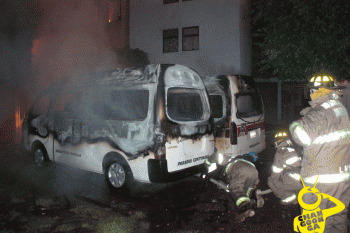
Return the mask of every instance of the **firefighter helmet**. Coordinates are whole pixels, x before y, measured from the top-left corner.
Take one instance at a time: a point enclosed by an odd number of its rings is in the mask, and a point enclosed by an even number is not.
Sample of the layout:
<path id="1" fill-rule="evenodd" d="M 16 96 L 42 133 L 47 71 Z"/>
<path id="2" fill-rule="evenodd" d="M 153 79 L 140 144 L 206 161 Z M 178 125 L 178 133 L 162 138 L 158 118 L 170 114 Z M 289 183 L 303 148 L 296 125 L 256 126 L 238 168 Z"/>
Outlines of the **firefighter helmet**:
<path id="1" fill-rule="evenodd" d="M 308 85 L 310 89 L 326 88 L 327 89 L 342 89 L 346 87 L 341 86 L 337 86 L 334 81 L 334 80 L 331 76 L 325 75 L 314 75 L 310 80 L 309 85 Z"/>
<path id="2" fill-rule="evenodd" d="M 288 138 L 288 133 L 285 131 L 281 131 L 275 134 L 274 142 L 276 147 L 283 141 Z"/>

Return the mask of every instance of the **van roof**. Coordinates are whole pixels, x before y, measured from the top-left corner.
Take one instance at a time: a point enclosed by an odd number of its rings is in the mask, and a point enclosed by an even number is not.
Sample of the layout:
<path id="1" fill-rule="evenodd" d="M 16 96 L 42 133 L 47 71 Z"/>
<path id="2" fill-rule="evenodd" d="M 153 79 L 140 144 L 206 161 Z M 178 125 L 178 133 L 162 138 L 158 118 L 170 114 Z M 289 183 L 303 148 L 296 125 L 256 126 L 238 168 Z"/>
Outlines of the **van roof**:
<path id="1" fill-rule="evenodd" d="M 252 91 L 256 91 L 256 87 L 254 79 L 252 77 L 244 75 L 212 75 L 214 76 L 209 76 L 203 77 L 203 80 L 208 89 L 213 88 L 213 86 L 218 86 L 216 85 L 223 86 L 228 86 L 229 79 L 230 80 L 232 80 L 235 84 L 236 89 L 238 89 L 234 91 L 247 92 Z"/>
<path id="2" fill-rule="evenodd" d="M 107 85 L 117 85 L 126 86 L 139 85 L 153 83 L 157 82 L 157 73 L 159 64 L 146 65 L 148 66 L 129 68 L 124 68 L 106 71 L 97 71 L 86 74 L 79 75 L 73 76 L 63 77 L 51 85 L 45 92 L 49 92 L 53 91 L 58 90 L 63 87 L 67 84 L 73 84 L 74 87 L 84 87 L 100 85 L 102 86 Z"/>
<path id="3" fill-rule="evenodd" d="M 82 87 L 101 86 L 129 86 L 142 85 L 154 83 L 157 83 L 160 70 L 166 69 L 169 67 L 177 65 L 175 64 L 150 64 L 145 66 L 140 67 L 126 68 L 122 68 L 113 70 L 105 71 L 97 71 L 85 74 L 62 78 L 58 81 L 50 86 L 46 91 L 60 90 L 61 87 L 62 89 L 66 84 L 70 84 L 67 86 L 82 88 Z"/>
<path id="4" fill-rule="evenodd" d="M 105 84 L 112 85 L 116 84 L 121 85 L 131 85 L 140 84 L 155 83 L 158 81 L 157 78 L 157 72 L 159 65 L 157 64 L 152 64 L 143 67 L 118 69 L 113 71 L 108 72 L 107 71 L 105 75 L 99 76 L 95 79 L 98 84 L 103 85 L 107 85 Z"/>

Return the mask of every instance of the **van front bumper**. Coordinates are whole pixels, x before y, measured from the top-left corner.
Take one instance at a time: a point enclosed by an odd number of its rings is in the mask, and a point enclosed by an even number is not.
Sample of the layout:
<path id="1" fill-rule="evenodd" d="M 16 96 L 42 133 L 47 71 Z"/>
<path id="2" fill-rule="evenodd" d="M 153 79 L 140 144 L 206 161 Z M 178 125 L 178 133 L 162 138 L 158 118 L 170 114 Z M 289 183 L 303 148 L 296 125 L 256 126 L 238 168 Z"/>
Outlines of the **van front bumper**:
<path id="1" fill-rule="evenodd" d="M 148 171 L 150 182 L 155 183 L 161 183 L 172 182 L 186 178 L 202 172 L 205 172 L 206 169 L 204 164 L 199 165 L 188 168 L 175 172 L 173 172 L 169 173 L 167 167 L 167 161 L 165 160 L 149 159 L 148 162 Z"/>

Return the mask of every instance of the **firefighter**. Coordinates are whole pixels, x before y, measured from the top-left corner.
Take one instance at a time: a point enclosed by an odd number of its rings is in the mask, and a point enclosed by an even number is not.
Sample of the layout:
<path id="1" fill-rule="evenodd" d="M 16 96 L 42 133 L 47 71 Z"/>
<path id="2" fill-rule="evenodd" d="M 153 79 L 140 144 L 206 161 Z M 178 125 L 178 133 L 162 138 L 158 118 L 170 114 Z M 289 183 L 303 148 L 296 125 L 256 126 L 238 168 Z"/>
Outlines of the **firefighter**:
<path id="1" fill-rule="evenodd" d="M 350 126 L 349 117 L 346 109 L 340 101 L 340 97 L 339 87 L 335 85 L 332 77 L 324 75 L 318 75 L 311 78 L 309 84 L 311 101 L 309 102 L 311 107 L 303 110 L 305 115 L 299 120 L 293 122 L 289 127 L 291 135 L 295 142 L 303 147 L 303 159 L 301 163 L 301 176 L 306 186 L 314 187 L 318 174 L 317 188 L 321 193 L 325 193 L 341 201 L 346 207 L 343 211 L 327 218 L 326 223 L 325 232 L 347 232 L 347 214 L 350 201 Z M 315 195 L 303 195 L 303 201 L 308 204 L 316 202 Z M 323 199 L 320 205 L 321 210 L 332 207 L 332 203 L 327 199 Z"/>
<path id="2" fill-rule="evenodd" d="M 303 187 L 300 180 L 301 155 L 288 137 L 288 134 L 285 132 L 280 132 L 275 135 L 275 142 L 276 152 L 273 165 L 272 166 L 272 171 L 271 175 L 268 179 L 267 183 L 270 188 L 275 195 L 279 198 L 282 205 L 298 204 L 298 193 Z"/>
<path id="3" fill-rule="evenodd" d="M 227 190 L 228 191 L 231 199 L 239 209 L 239 214 L 236 220 L 240 222 L 244 221 L 248 217 L 252 217 L 255 213 L 253 209 L 253 205 L 255 202 L 258 209 L 262 207 L 264 203 L 263 196 L 259 195 L 261 191 L 256 189 L 259 183 L 258 172 L 254 164 L 257 158 L 254 152 L 246 155 L 231 158 L 230 156 L 219 153 L 215 153 L 208 158 L 205 162 L 209 172 L 213 172 L 210 175 L 222 181 L 229 186 Z M 212 171 L 214 166 L 215 170 L 217 166 L 221 168 L 216 170 L 216 174 Z M 254 201 L 253 198 L 257 199 Z"/>

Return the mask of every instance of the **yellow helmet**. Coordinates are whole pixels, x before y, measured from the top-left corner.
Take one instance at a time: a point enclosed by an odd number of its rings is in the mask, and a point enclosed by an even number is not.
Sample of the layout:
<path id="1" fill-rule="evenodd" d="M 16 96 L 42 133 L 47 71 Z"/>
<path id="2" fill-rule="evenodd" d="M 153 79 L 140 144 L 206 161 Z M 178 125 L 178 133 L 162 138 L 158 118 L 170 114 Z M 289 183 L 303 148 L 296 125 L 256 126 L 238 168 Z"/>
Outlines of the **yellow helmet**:
<path id="1" fill-rule="evenodd" d="M 274 138 L 275 146 L 276 146 L 280 143 L 287 138 L 288 138 L 288 133 L 285 131 L 281 131 L 277 133 L 276 133 Z"/>
<path id="2" fill-rule="evenodd" d="M 327 75 L 314 75 L 310 80 L 308 85 L 310 89 L 326 88 L 327 89 L 342 89 L 346 87 L 338 86 L 334 83 L 334 79 L 331 76 Z"/>

